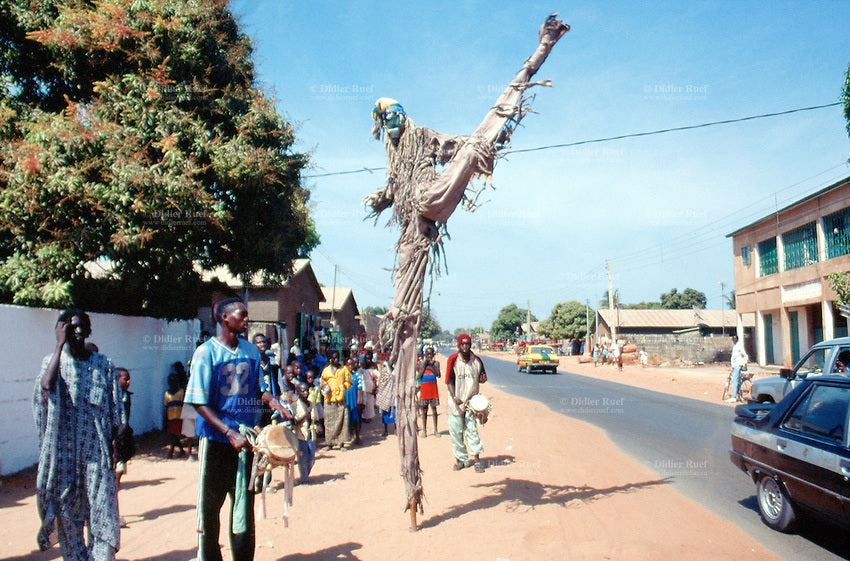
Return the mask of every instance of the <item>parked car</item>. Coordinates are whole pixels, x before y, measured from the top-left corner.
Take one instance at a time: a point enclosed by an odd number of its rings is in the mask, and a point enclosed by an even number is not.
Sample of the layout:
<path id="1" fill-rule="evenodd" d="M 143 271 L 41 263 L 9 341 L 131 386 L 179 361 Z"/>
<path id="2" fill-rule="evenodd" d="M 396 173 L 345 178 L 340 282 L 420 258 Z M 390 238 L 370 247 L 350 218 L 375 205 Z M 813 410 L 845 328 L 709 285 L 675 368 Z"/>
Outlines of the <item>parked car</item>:
<path id="1" fill-rule="evenodd" d="M 803 380 L 811 376 L 818 376 L 826 374 L 850 375 L 847 371 L 850 360 L 850 337 L 844 337 L 814 344 L 809 350 L 797 363 L 792 369 L 780 369 L 780 375 L 761 379 L 754 379 L 751 393 L 753 401 L 762 402 L 778 402 Z"/>
<path id="2" fill-rule="evenodd" d="M 814 376 L 803 380 L 779 403 L 752 403 L 736 406 L 736 416 L 732 426 L 730 460 L 751 477 L 756 486 L 757 501 L 762 518 L 770 526 L 779 531 L 791 531 L 801 515 L 805 513 L 825 518 L 850 529 L 850 432 L 848 428 L 848 410 L 850 406 L 850 378 L 837 376 Z"/>
<path id="3" fill-rule="evenodd" d="M 518 371 L 524 370 L 530 374 L 534 370 L 549 371 L 553 373 L 557 372 L 559 361 L 557 354 L 553 347 L 546 345 L 531 345 L 526 347 L 522 353 L 517 358 Z"/>

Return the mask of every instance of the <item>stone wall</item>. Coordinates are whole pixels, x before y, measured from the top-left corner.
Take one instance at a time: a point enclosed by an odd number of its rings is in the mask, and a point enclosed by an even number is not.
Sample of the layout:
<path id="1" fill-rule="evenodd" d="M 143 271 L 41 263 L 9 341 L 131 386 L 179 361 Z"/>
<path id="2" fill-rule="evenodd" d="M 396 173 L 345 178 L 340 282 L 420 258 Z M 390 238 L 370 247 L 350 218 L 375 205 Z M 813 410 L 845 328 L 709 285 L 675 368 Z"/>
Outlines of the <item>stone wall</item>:
<path id="1" fill-rule="evenodd" d="M 680 361 L 686 363 L 700 363 L 729 362 L 733 344 L 730 336 L 704 336 L 697 331 L 678 334 L 635 334 L 623 333 L 618 336 L 622 340 L 626 340 L 628 344 L 635 344 L 638 351 L 643 347 L 650 357 L 650 363 L 655 364 L 673 361 Z"/>

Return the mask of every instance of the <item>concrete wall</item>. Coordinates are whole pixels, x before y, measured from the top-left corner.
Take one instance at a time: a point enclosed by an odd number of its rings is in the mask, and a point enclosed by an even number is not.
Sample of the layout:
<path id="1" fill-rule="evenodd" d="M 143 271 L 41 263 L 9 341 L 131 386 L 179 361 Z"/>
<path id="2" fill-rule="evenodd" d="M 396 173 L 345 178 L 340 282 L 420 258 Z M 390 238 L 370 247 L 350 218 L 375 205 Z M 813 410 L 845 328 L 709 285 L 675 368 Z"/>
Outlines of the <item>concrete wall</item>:
<path id="1" fill-rule="evenodd" d="M 638 350 L 644 348 L 649 355 L 663 361 L 680 360 L 691 363 L 699 363 L 726 362 L 730 360 L 732 345 L 731 336 L 716 336 L 710 337 L 702 336 L 698 331 L 680 334 L 634 334 L 624 333 L 618 336 L 621 340 L 625 339 L 631 344 L 635 344 Z M 749 337 L 745 337 L 745 346 L 751 359 L 754 360 L 752 352 L 753 347 Z"/>
<path id="2" fill-rule="evenodd" d="M 175 361 L 187 362 L 190 358 L 200 331 L 197 320 L 171 322 L 143 317 L 132 317 L 92 313 L 92 334 L 89 340 L 97 345 L 100 351 L 111 359 L 115 366 L 124 366 L 130 371 L 133 396 L 130 424 L 137 434 L 163 427 L 163 395 L 170 366 Z M 4 356 L 6 366 L 0 369 L 0 424 L 4 429 L 0 437 L 0 474 L 14 473 L 38 462 L 37 440 L 31 404 L 35 381 L 40 369 L 43 357 L 52 354 L 56 344 L 54 327 L 60 311 L 56 310 L 0 305 L 0 355 Z"/>

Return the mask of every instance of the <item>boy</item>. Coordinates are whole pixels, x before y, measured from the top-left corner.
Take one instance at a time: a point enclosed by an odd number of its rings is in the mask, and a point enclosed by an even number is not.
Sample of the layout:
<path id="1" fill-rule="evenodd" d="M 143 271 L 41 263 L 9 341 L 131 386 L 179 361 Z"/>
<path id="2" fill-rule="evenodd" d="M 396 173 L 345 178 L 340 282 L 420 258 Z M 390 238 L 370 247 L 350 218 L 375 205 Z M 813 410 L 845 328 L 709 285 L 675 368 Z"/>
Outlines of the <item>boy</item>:
<path id="1" fill-rule="evenodd" d="M 180 385 L 179 378 L 176 373 L 170 373 L 167 378 L 168 389 L 164 394 L 164 403 L 166 410 L 166 432 L 169 438 L 170 446 L 167 458 L 172 460 L 175 447 L 179 447 L 179 452 L 178 457 L 182 457 L 185 452 L 181 442 L 182 428 L 182 420 L 181 416 L 185 391 Z"/>
<path id="2" fill-rule="evenodd" d="M 243 300 L 234 297 L 225 299 L 214 306 L 214 316 L 221 328 L 219 335 L 201 344 L 193 354 L 185 402 L 194 405 L 198 413 L 196 431 L 200 439 L 198 459 L 199 473 L 197 515 L 198 561 L 216 561 L 222 559 L 219 542 L 220 510 L 226 497 L 231 496 L 230 541 L 233 561 L 249 561 L 253 559 L 255 543 L 253 493 L 248 491 L 253 455 L 243 430 L 257 425 L 262 402 L 285 416 L 289 416 L 279 401 L 270 393 L 261 391 L 259 349 L 243 337 L 248 328 L 248 312 Z"/>
<path id="3" fill-rule="evenodd" d="M 310 387 L 305 382 L 296 382 L 295 390 L 297 397 L 294 403 L 294 431 L 299 441 L 299 452 L 298 465 L 300 477 L 299 483 L 304 484 L 309 483 L 309 474 L 315 461 L 316 445 L 316 405 L 310 401 Z"/>

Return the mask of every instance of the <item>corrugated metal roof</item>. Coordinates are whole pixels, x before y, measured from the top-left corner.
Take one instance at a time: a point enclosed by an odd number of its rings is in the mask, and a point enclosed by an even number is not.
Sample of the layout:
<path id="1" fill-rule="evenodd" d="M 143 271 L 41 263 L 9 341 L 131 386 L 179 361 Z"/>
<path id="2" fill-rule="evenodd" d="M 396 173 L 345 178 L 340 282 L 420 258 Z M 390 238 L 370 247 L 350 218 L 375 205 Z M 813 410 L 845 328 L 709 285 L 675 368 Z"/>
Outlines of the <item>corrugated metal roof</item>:
<path id="1" fill-rule="evenodd" d="M 737 315 L 734 310 L 676 309 L 658 309 L 642 310 L 624 309 L 618 310 L 600 309 L 599 313 L 605 323 L 610 326 L 615 323 L 620 327 L 661 328 L 681 329 L 699 326 L 735 328 L 737 324 Z M 744 315 L 744 327 L 753 327 L 753 320 L 746 320 L 748 315 Z"/>
<path id="2" fill-rule="evenodd" d="M 235 289 L 242 288 L 243 284 L 241 280 L 230 272 L 228 268 L 224 266 L 220 266 L 210 270 L 202 269 L 197 263 L 195 268 L 201 275 L 203 281 L 206 282 L 216 279 Z M 305 258 L 301 258 L 293 260 L 293 271 L 291 276 L 293 277 L 310 264 L 310 260 Z M 252 279 L 252 285 L 255 287 L 273 288 L 277 286 L 285 286 L 286 283 L 269 286 L 262 282 L 262 275 L 258 273 Z"/>
<path id="3" fill-rule="evenodd" d="M 319 308 L 320 312 L 328 312 L 341 310 L 342 307 L 348 298 L 353 296 L 352 288 L 340 287 L 322 287 L 322 291 L 326 302 L 319 303 Z"/>

